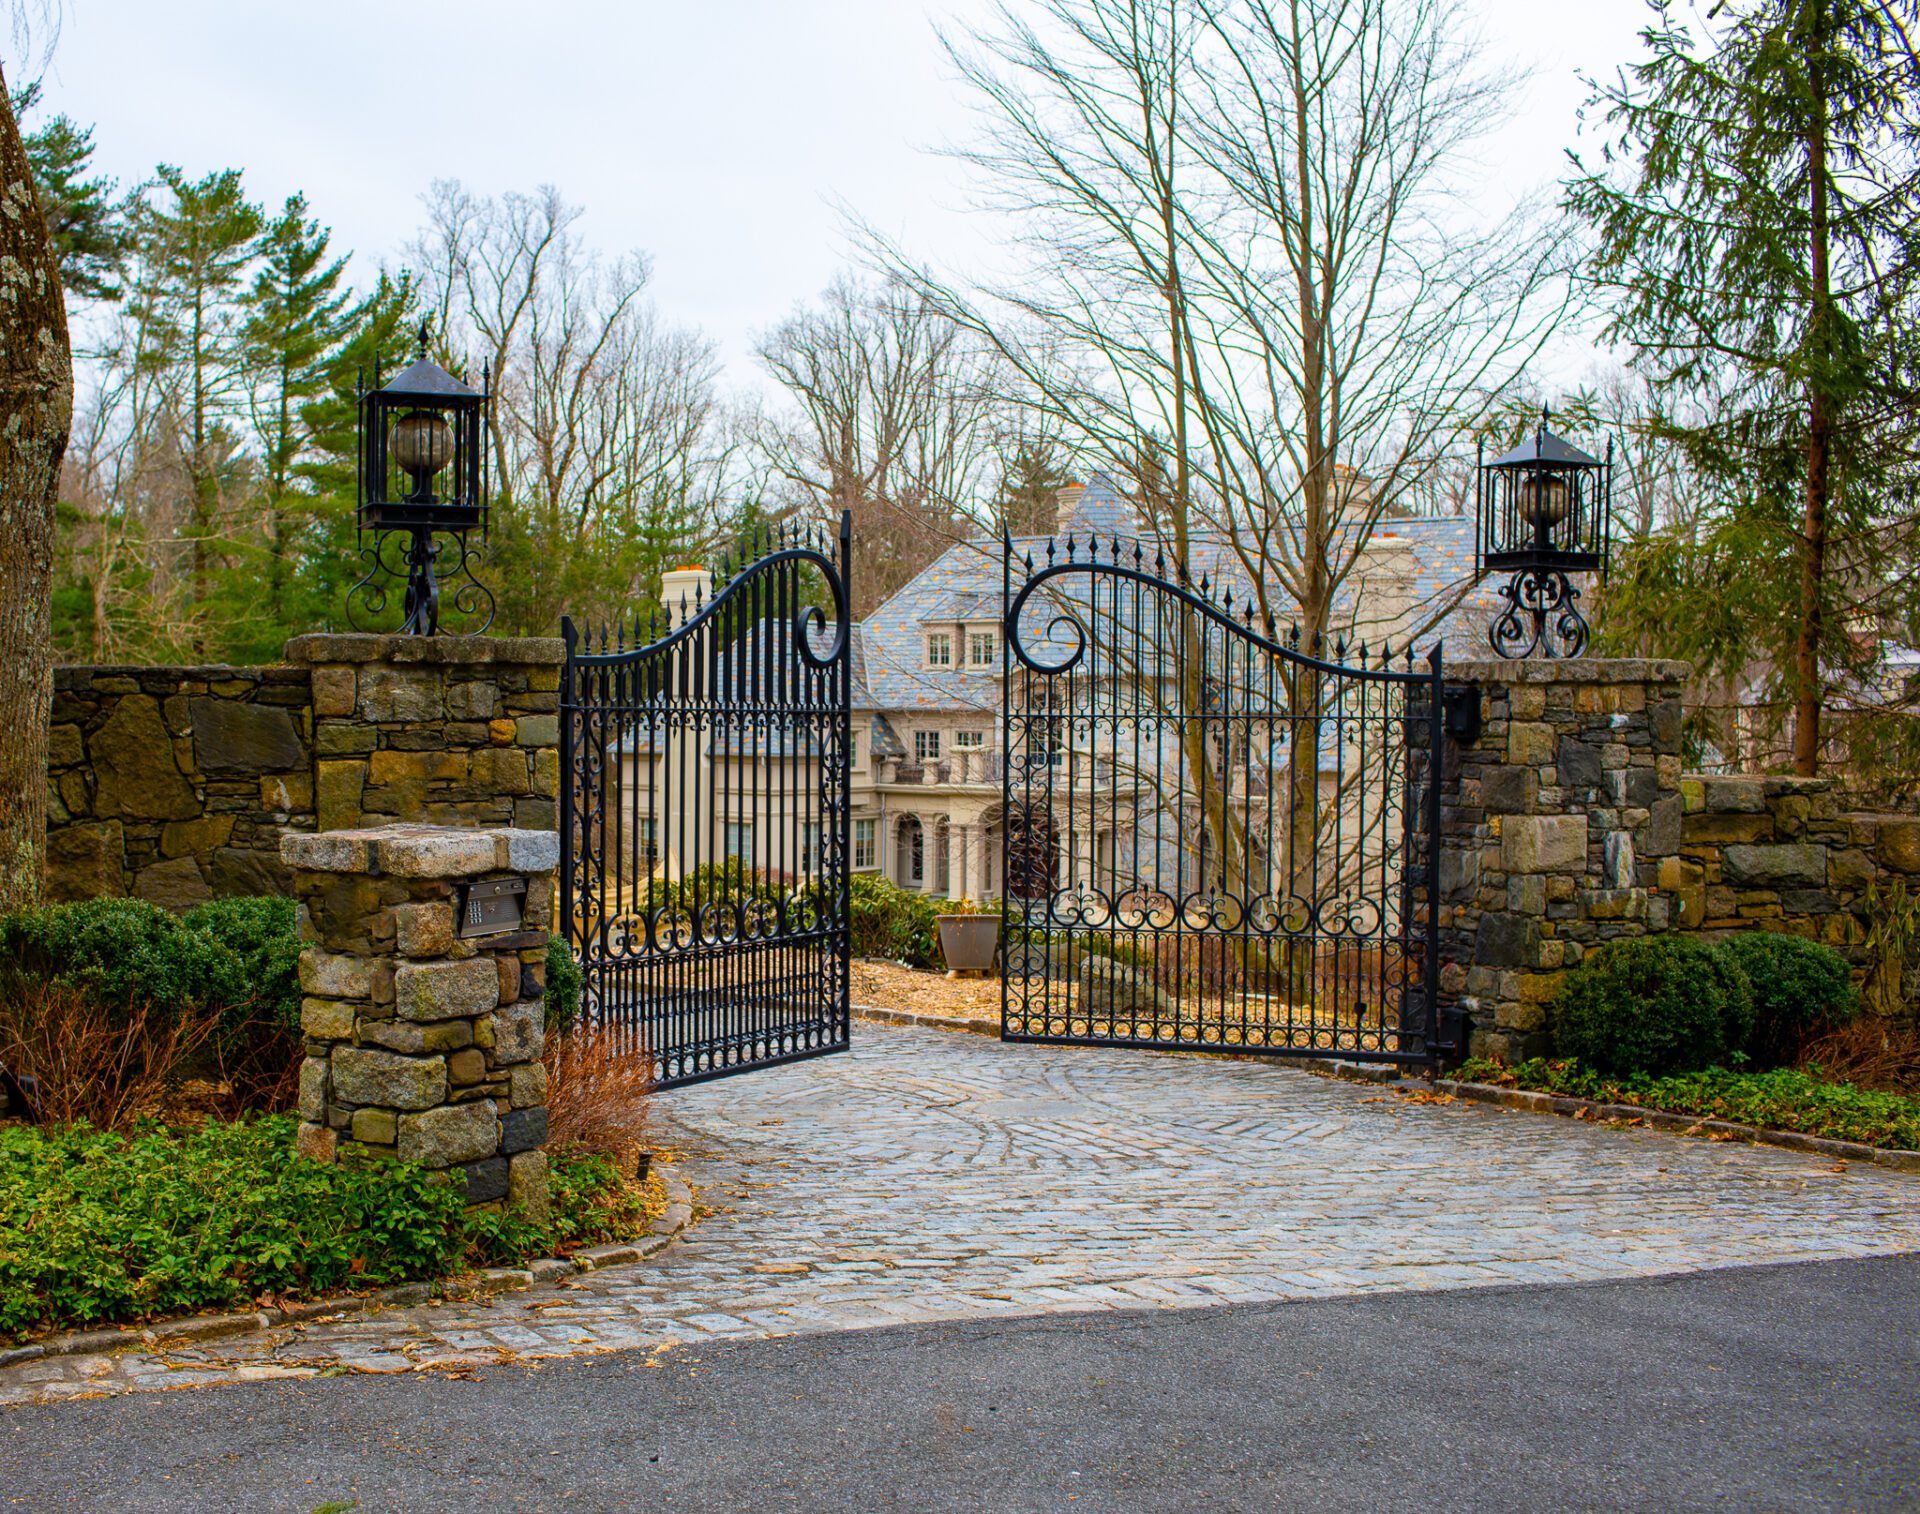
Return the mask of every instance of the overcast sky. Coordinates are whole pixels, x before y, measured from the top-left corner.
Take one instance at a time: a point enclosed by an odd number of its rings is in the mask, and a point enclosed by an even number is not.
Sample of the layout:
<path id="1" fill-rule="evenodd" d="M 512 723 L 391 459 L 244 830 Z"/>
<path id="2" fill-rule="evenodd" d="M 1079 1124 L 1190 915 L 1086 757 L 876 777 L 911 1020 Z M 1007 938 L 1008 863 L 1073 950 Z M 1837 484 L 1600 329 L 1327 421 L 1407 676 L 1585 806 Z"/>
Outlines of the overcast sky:
<path id="1" fill-rule="evenodd" d="M 98 164 L 129 185 L 169 161 L 193 174 L 239 166 L 252 195 L 273 205 L 300 189 L 364 278 L 416 228 L 421 189 L 440 176 L 488 193 L 551 182 L 588 210 L 581 233 L 605 251 L 641 248 L 655 259 L 655 296 L 664 314 L 715 336 L 736 382 L 752 383 L 751 338 L 821 287 L 849 257 L 837 207 L 841 201 L 916 248 L 963 266 L 984 250 L 955 167 L 926 150 L 967 134 L 967 104 L 941 58 L 933 22 L 984 20 L 993 0 L 327 0 L 64 0 L 64 25 L 46 84 L 46 105 L 97 127 Z M 1575 133 L 1579 70 L 1609 72 L 1636 53 L 1643 0 L 1470 0 L 1495 54 L 1532 70 L 1511 121 L 1484 149 L 1490 170 L 1520 184 L 1552 182 Z"/>

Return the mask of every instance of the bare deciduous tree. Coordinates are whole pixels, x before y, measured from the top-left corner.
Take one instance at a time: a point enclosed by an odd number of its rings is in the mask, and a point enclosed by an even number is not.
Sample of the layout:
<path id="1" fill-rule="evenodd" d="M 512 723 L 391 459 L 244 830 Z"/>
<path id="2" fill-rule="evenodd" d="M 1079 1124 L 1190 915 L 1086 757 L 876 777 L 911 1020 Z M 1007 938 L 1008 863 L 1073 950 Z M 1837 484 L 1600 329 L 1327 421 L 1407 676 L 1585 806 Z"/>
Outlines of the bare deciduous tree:
<path id="1" fill-rule="evenodd" d="M 1195 543 L 1226 556 L 1267 627 L 1296 618 L 1308 646 L 1356 619 L 1350 580 L 1367 565 L 1375 525 L 1436 485 L 1447 460 L 1513 384 L 1566 306 L 1561 246 L 1524 203 L 1476 215 L 1471 196 L 1490 193 L 1470 156 L 1512 82 L 1485 69 L 1454 0 L 1042 0 L 1017 11 L 1003 5 L 992 28 L 947 36 L 950 57 L 983 109 L 985 138 L 957 154 L 979 171 L 983 207 L 1004 214 L 1021 264 L 1017 277 L 990 284 L 958 282 L 869 230 L 873 259 L 946 318 L 990 344 L 1044 411 L 1134 496 L 1177 568 L 1197 578 Z M 1287 695 L 1297 719 L 1289 853 L 1312 857 L 1312 831 L 1338 809 L 1319 797 L 1316 677 L 1301 669 Z M 1204 819 L 1226 887 L 1239 893 L 1253 842 L 1217 803 Z M 1178 708 L 1199 709 L 1206 668 L 1183 668 Z M 1200 773 L 1210 760 L 1196 729 L 1183 734 L 1186 770 Z M 1392 631 L 1396 641 L 1432 628 L 1415 607 Z M 1188 625 L 1177 643 L 1204 644 Z"/>
<path id="2" fill-rule="evenodd" d="M 548 187 L 533 195 L 476 196 L 444 180 L 427 195 L 428 223 L 410 249 L 447 352 L 479 358 L 489 367 L 496 397 L 495 466 L 501 497 L 498 583 L 503 627 L 551 634 L 562 612 L 613 619 L 629 615 L 651 603 L 655 577 L 669 555 L 707 550 L 721 529 L 725 487 L 739 446 L 740 428 L 720 401 L 718 363 L 709 340 L 659 320 L 646 293 L 651 265 L 637 252 L 606 261 L 586 249 L 574 230 L 581 212 Z"/>
<path id="3" fill-rule="evenodd" d="M 973 336 L 912 292 L 892 283 L 871 287 L 843 278 L 828 287 L 818 304 L 800 309 L 760 340 L 758 356 L 791 401 L 791 414 L 768 425 L 761 439 L 773 473 L 786 487 L 789 505 L 812 514 L 853 513 L 855 614 L 860 615 L 901 587 L 947 545 L 964 537 L 1000 479 L 1007 408 L 994 359 Z"/>

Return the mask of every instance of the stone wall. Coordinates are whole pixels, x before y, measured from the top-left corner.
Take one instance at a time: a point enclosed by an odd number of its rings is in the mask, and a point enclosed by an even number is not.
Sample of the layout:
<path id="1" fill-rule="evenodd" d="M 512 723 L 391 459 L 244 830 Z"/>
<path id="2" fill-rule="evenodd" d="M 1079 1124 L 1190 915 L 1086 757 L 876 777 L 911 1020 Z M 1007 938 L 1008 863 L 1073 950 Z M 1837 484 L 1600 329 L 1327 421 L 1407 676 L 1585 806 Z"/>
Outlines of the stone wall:
<path id="1" fill-rule="evenodd" d="M 48 895 L 57 900 L 132 893 L 178 911 L 213 896 L 284 893 L 289 879 L 279 853 L 283 835 L 400 821 L 553 829 L 557 814 L 559 684 L 565 649 L 559 640 L 313 634 L 289 642 L 287 667 L 68 667 L 57 670 L 50 737 Z"/>
<path id="2" fill-rule="evenodd" d="M 1681 853 L 1663 864 L 1660 885 L 1672 895 L 1681 927 L 1719 934 L 1756 927 L 1794 932 L 1832 945 L 1864 968 L 1863 948 L 1870 928 L 1869 889 L 1905 879 L 1910 892 L 1920 889 L 1920 818 L 1846 810 L 1832 779 L 1738 775 L 1683 777 L 1684 814 Z"/>
<path id="3" fill-rule="evenodd" d="M 559 687 L 565 647 L 559 640 L 310 634 L 288 642 L 288 661 L 310 670 L 314 727 L 314 777 L 320 830 L 331 830 L 390 820 L 553 829 L 557 816 Z"/>
<path id="4" fill-rule="evenodd" d="M 543 1218 L 547 1203 L 544 1041 L 544 963 L 553 910 L 559 839 L 554 832 L 395 825 L 287 837 L 283 843 L 306 945 L 299 962 L 306 1055 L 300 1075 L 298 1150 L 314 1160 L 333 1160 L 343 1150 L 398 1157 L 459 1178 L 469 1204 L 518 1203 Z M 521 930 L 465 940 L 455 930 L 460 884 L 522 874 L 528 882 Z"/>
<path id="5" fill-rule="evenodd" d="M 1472 1052 L 1517 1060 L 1546 1052 L 1545 1009 L 1569 969 L 1597 944 L 1624 936 L 1679 929 L 1715 937 L 1746 928 L 1792 931 L 1836 946 L 1864 971 L 1869 887 L 1902 879 L 1920 889 L 1920 818 L 1843 812 L 1833 780 L 1755 776 L 1707 777 L 1681 773 L 1681 694 L 1689 669 L 1679 662 L 1586 659 L 1554 662 L 1471 662 L 1449 666 L 1449 683 L 1478 688 L 1482 729 L 1471 742 L 1451 741 L 1444 783 L 1441 862 L 1442 1001 L 1466 1011 Z"/>
<path id="6" fill-rule="evenodd" d="M 1483 661 L 1449 665 L 1449 683 L 1479 688 L 1481 728 L 1474 742 L 1451 742 L 1444 783 L 1441 851 L 1442 995 L 1471 1018 L 1470 1050 L 1519 1060 L 1545 1050 L 1545 1004 L 1557 993 L 1566 971 L 1599 942 L 1669 928 L 1673 905 L 1660 886 L 1661 864 L 1678 856 L 1682 845 L 1681 693 L 1689 668 L 1675 661 L 1577 659 L 1561 661 Z"/>
<path id="7" fill-rule="evenodd" d="M 218 895 L 284 893 L 288 878 L 278 853 L 282 834 L 315 828 L 309 684 L 306 668 L 210 667 L 69 667 L 56 669 L 49 748 L 48 895 L 59 900 L 129 893 L 178 910 Z"/>

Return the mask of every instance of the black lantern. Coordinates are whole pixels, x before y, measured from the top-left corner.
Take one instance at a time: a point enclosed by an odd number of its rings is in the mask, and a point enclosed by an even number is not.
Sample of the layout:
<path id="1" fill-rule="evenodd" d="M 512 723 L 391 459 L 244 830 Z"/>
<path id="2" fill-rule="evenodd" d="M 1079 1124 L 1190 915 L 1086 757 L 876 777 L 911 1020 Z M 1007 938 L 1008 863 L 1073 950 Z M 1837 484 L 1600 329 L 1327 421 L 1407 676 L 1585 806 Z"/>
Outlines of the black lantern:
<path id="1" fill-rule="evenodd" d="M 1548 414 L 1544 407 L 1535 434 L 1515 449 L 1488 463 L 1482 446 L 1477 472 L 1476 577 L 1508 572 L 1511 576 L 1499 591 L 1508 603 L 1490 627 L 1489 638 L 1496 653 L 1504 658 L 1579 656 L 1586 647 L 1591 629 L 1578 608 L 1579 591 L 1570 575 L 1597 572 L 1604 582 L 1608 564 L 1612 462 L 1611 441 L 1604 461 L 1594 458 L 1547 429 Z"/>
<path id="2" fill-rule="evenodd" d="M 488 521 L 485 429 L 489 422 L 488 383 L 476 391 L 427 358 L 428 325 L 421 323 L 418 358 L 392 382 L 369 389 L 362 385 L 359 394 L 359 499 L 356 534 L 369 571 L 348 593 L 348 617 L 356 629 L 371 630 L 386 609 L 391 586 L 405 579 L 402 634 L 431 635 L 439 633 L 442 576 L 457 582 L 450 602 L 462 615 L 480 617 L 477 633 L 491 625 L 494 596 L 473 576 L 470 534 L 477 528 L 484 544 Z M 441 575 L 436 564 L 443 547 L 437 538 L 448 538 L 459 553 L 452 574 Z"/>

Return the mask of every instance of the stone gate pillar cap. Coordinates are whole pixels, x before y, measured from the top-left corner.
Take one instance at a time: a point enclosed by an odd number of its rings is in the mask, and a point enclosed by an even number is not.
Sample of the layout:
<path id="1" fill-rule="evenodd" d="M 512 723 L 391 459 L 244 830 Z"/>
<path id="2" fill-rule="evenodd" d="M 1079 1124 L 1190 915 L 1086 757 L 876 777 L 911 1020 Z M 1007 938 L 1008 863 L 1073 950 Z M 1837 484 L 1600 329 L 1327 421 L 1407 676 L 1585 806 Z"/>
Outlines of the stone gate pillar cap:
<path id="1" fill-rule="evenodd" d="M 291 868 L 323 872 L 385 874 L 401 877 L 464 878 L 497 871 L 552 872 L 559 864 L 558 832 L 507 827 L 456 827 L 401 823 L 386 826 L 284 835 L 281 841 L 281 860 Z"/>

